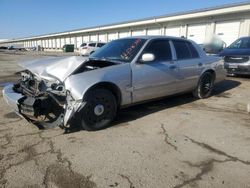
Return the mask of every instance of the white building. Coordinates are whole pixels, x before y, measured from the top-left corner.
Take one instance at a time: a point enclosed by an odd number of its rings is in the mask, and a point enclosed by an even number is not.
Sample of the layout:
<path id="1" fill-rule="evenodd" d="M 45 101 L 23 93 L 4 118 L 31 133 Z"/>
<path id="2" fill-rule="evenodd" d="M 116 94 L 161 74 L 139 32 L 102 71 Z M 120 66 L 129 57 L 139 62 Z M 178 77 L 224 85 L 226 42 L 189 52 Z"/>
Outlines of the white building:
<path id="1" fill-rule="evenodd" d="M 203 44 L 205 40 L 213 35 L 219 36 L 228 45 L 238 38 L 244 36 L 250 36 L 250 1 L 243 3 L 233 4 L 204 9 L 166 15 L 144 19 L 125 22 L 88 28 L 44 35 L 11 40 L 4 42 L 4 45 L 22 44 L 25 47 L 33 47 L 39 45 L 45 48 L 45 50 L 61 50 L 64 44 L 74 44 L 77 49 L 83 42 L 98 41 L 107 42 L 116 39 L 130 36 L 147 35 L 161 35 L 176 36 L 180 37 L 183 36 L 193 40 L 199 44 Z"/>

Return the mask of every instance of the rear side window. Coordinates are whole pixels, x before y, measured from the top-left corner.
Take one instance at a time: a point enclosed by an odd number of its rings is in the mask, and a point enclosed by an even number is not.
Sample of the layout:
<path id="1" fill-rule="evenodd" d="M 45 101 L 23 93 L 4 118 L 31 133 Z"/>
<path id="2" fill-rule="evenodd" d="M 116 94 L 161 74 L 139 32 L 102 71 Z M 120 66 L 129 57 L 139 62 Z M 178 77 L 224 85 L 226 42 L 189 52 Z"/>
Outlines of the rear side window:
<path id="1" fill-rule="evenodd" d="M 148 45 L 144 51 L 144 53 L 151 53 L 155 55 L 155 61 L 163 61 L 172 60 L 172 57 L 171 48 L 168 40 L 154 40 Z"/>
<path id="2" fill-rule="evenodd" d="M 187 44 L 191 53 L 193 59 L 194 58 L 199 58 L 199 55 L 196 49 L 193 45 L 192 43 L 188 42 L 187 43 Z"/>
<path id="3" fill-rule="evenodd" d="M 96 43 L 89 43 L 89 46 L 94 47 L 96 46 Z"/>
<path id="4" fill-rule="evenodd" d="M 174 46 L 176 51 L 177 59 L 191 59 L 192 57 L 191 51 L 189 49 L 187 42 L 183 41 L 179 41 L 175 40 L 174 42 L 173 40 L 173 44 Z"/>
<path id="5" fill-rule="evenodd" d="M 101 47 L 105 45 L 105 43 L 99 43 L 98 42 L 97 47 Z"/>

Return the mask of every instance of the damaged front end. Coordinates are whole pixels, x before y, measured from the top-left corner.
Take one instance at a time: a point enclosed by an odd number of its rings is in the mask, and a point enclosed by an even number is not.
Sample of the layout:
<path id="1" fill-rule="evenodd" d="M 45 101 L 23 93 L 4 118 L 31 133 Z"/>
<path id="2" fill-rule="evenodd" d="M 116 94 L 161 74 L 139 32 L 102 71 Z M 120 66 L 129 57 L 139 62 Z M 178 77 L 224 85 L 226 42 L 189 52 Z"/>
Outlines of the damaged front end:
<path id="1" fill-rule="evenodd" d="M 73 57 L 58 61 L 54 60 L 50 65 L 47 61 L 44 66 L 41 61 L 33 63 L 27 63 L 22 67 L 26 67 L 29 69 L 19 72 L 21 79 L 15 84 L 6 86 L 3 91 L 3 96 L 7 103 L 20 115 L 32 123 L 37 124 L 45 128 L 51 128 L 59 126 L 62 128 L 69 127 L 77 115 L 84 107 L 86 103 L 83 99 L 84 89 L 93 85 L 99 81 L 98 71 L 93 76 L 96 79 L 83 79 L 82 74 L 84 72 L 96 71 L 99 69 L 108 67 L 120 64 L 112 61 L 93 59 L 87 59 L 81 60 L 76 57 Z M 69 79 L 74 76 L 78 79 Z"/>
<path id="2" fill-rule="evenodd" d="M 63 126 L 64 110 L 66 99 L 66 94 L 65 89 L 63 84 L 56 80 L 45 80 L 38 77 L 33 74 L 30 71 L 26 70 L 21 72 L 20 71 L 21 78 L 16 84 L 7 86 L 3 91 L 3 95 L 8 104 L 12 106 L 18 114 L 22 116 L 26 119 L 45 128 L 52 128 L 58 126 Z"/>

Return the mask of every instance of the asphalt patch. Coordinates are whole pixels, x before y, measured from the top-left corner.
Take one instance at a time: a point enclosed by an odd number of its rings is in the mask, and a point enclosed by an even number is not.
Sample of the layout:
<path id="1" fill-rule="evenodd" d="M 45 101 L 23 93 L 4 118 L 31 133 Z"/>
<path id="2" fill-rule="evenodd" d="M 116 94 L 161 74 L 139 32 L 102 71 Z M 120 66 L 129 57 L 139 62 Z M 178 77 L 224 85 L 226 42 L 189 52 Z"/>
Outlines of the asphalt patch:
<path id="1" fill-rule="evenodd" d="M 92 188 L 96 187 L 96 184 L 92 181 L 90 180 L 91 176 L 88 176 L 86 177 L 78 173 L 72 171 L 62 165 L 58 164 L 55 164 L 48 167 L 46 173 L 44 180 L 45 187 L 49 187 L 52 185 L 56 185 L 56 187 L 65 188 L 76 188 L 74 187 L 81 188 Z"/>

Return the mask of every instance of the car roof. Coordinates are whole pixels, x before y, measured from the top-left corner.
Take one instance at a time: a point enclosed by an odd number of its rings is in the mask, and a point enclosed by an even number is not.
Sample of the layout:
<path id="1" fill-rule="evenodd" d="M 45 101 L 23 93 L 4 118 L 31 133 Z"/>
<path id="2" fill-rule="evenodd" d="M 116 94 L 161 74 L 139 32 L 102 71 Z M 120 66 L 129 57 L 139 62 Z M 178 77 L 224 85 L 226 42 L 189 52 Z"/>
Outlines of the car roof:
<path id="1" fill-rule="evenodd" d="M 85 42 L 81 43 L 83 44 L 96 43 L 107 43 L 105 42 L 98 42 L 94 41 L 90 41 L 89 42 Z"/>
<path id="2" fill-rule="evenodd" d="M 144 36 L 145 35 L 141 36 L 133 36 L 124 38 L 120 38 L 123 39 L 136 38 L 147 39 L 145 40 L 154 39 L 174 39 L 183 40 L 187 40 L 189 39 L 179 37 L 169 36 L 155 35 L 150 35 Z"/>
<path id="3" fill-rule="evenodd" d="M 134 36 L 122 38 L 117 39 L 115 40 L 130 39 L 138 39 L 138 38 L 147 40 L 156 39 L 165 39 L 174 40 L 172 39 L 181 40 L 189 41 L 193 42 L 194 41 L 185 38 L 179 37 L 170 36 L 154 35 L 143 35 L 141 36 Z M 85 42 L 81 44 L 97 43 L 107 43 L 105 42 L 99 42 L 89 41 L 91 42 Z"/>
<path id="4" fill-rule="evenodd" d="M 239 38 L 240 39 L 250 39 L 250 36 L 247 36 Z"/>

